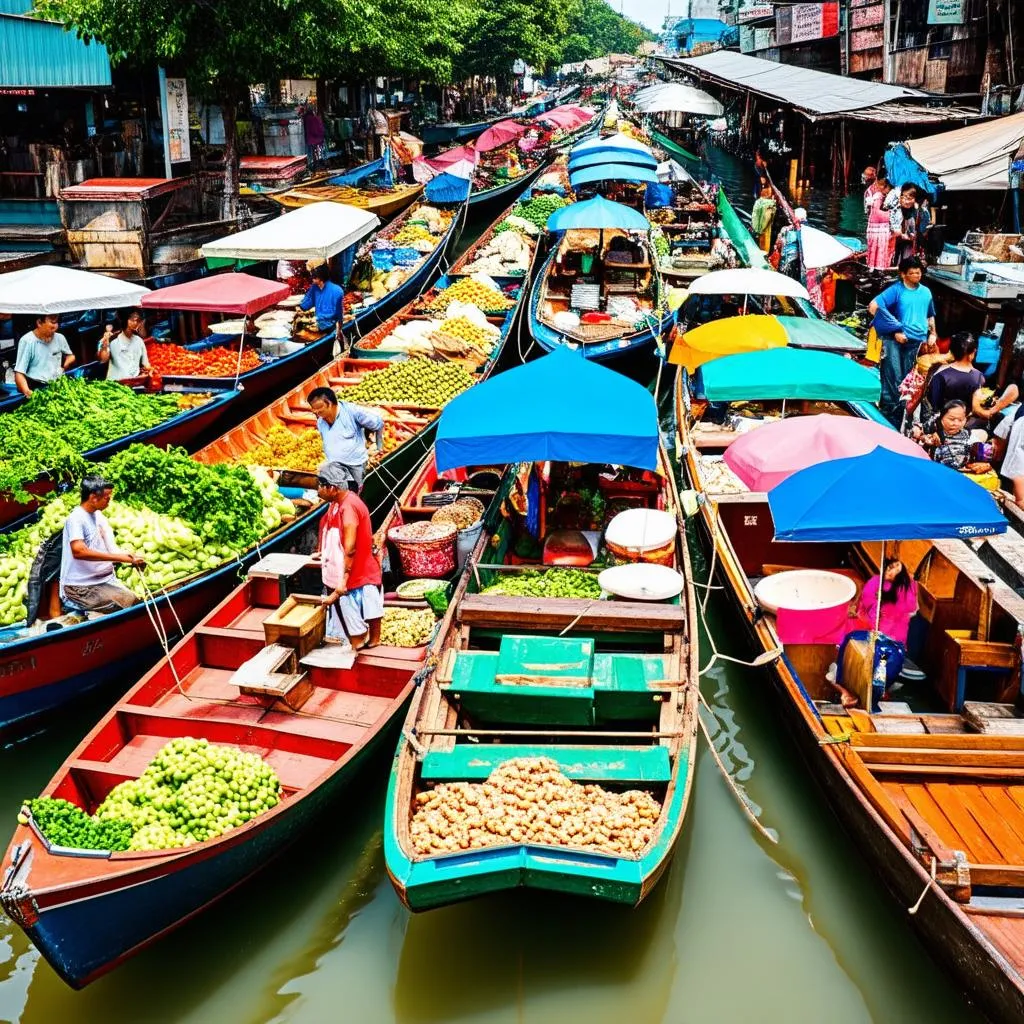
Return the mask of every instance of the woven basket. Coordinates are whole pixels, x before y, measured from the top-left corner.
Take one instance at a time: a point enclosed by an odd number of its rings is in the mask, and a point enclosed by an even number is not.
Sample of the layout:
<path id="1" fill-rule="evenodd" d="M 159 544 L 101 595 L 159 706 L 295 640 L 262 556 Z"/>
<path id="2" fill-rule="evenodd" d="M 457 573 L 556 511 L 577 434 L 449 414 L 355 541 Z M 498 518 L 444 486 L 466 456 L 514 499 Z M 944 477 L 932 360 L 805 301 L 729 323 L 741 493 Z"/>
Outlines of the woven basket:
<path id="1" fill-rule="evenodd" d="M 450 524 L 450 529 L 440 538 L 423 540 L 405 539 L 395 535 L 400 527 L 392 528 L 388 533 L 388 539 L 397 549 L 402 569 L 403 575 L 410 577 L 422 577 L 437 578 L 445 576 L 454 571 L 456 564 L 456 547 L 457 529 L 454 524 Z"/>

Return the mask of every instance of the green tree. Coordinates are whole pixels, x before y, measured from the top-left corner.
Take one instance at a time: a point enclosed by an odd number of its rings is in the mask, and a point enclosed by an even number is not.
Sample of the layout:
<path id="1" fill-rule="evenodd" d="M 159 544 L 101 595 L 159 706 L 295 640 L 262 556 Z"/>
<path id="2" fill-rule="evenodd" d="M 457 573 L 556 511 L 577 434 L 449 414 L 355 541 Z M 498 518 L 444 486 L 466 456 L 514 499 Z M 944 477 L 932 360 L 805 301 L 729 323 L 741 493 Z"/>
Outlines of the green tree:
<path id="1" fill-rule="evenodd" d="M 574 63 L 613 53 L 635 53 L 643 41 L 655 38 L 654 34 L 639 24 L 613 10 L 605 0 L 581 0 L 580 12 L 573 22 L 562 46 L 560 63 Z"/>
<path id="2" fill-rule="evenodd" d="M 342 68 L 347 75 L 390 72 L 445 77 L 452 73 L 452 61 L 461 50 L 461 39 L 475 19 L 473 0 L 408 0 L 387 4 L 354 0 L 36 0 L 36 9 L 43 17 L 63 22 L 85 39 L 104 43 L 114 63 L 165 64 L 187 78 L 191 94 L 220 105 L 224 115 L 225 143 L 224 216 L 234 216 L 238 187 L 238 159 L 235 134 L 238 105 L 246 99 L 250 84 L 275 80 L 292 73 L 331 78 Z"/>
<path id="3" fill-rule="evenodd" d="M 464 50 L 456 65 L 458 77 L 477 75 L 493 76 L 503 83 L 511 77 L 513 64 L 518 58 L 540 71 L 560 62 L 561 42 L 582 10 L 583 0 L 478 0 L 478 18 L 472 31 L 468 34 Z"/>

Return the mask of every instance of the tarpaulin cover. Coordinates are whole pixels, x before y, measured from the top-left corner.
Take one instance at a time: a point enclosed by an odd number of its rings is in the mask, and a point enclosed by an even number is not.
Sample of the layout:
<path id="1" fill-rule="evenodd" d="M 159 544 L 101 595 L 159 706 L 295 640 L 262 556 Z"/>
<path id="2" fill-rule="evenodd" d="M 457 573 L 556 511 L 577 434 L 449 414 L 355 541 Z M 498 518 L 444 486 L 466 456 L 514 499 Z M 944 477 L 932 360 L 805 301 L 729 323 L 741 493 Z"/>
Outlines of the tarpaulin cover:
<path id="1" fill-rule="evenodd" d="M 627 149 L 619 149 L 614 151 L 596 151 L 570 156 L 568 167 L 571 174 L 589 167 L 600 166 L 606 163 L 624 164 L 632 166 L 647 167 L 655 171 L 659 164 L 653 154 Z"/>
<path id="2" fill-rule="evenodd" d="M 564 130 L 572 130 L 588 122 L 593 115 L 582 113 L 580 109 L 570 106 L 559 106 L 537 117 L 538 122 L 548 124 Z"/>
<path id="3" fill-rule="evenodd" d="M 111 309 L 138 304 L 141 299 L 150 289 L 96 273 L 52 265 L 44 265 L 0 274 L 0 312 L 11 314 L 56 314 Z"/>
<path id="4" fill-rule="evenodd" d="M 743 434 L 732 442 L 724 453 L 723 460 L 746 486 L 756 492 L 768 491 L 796 472 L 821 462 L 864 455 L 881 446 L 912 458 L 929 458 L 924 450 L 913 441 L 888 425 L 847 415 L 820 414 L 813 416 L 795 416 L 769 423 Z"/>
<path id="5" fill-rule="evenodd" d="M 767 493 L 775 528 L 776 541 L 848 542 L 977 537 L 1005 532 L 1008 524 L 988 492 L 966 476 L 940 463 L 902 455 L 880 447 L 865 455 L 819 463 L 797 472 Z"/>
<path id="6" fill-rule="evenodd" d="M 328 259 L 362 239 L 380 224 L 379 217 L 365 210 L 332 201 L 321 201 L 288 212 L 277 218 L 206 244 L 201 249 L 202 256 L 210 258 L 263 260 L 276 259 Z"/>
<path id="7" fill-rule="evenodd" d="M 936 179 L 948 191 L 985 190 L 1003 191 L 1009 187 L 1009 166 L 1024 139 L 1024 113 L 1018 113 L 921 139 L 910 140 L 888 150 L 885 157 L 887 176 L 895 185 L 907 180 L 927 185 L 934 196 Z M 918 167 L 916 176 L 900 155 L 901 150 Z M 906 178 L 900 176 L 901 171 L 911 171 Z"/>
<path id="8" fill-rule="evenodd" d="M 726 85 L 737 86 L 788 104 L 819 116 L 863 109 L 887 102 L 907 98 L 925 99 L 926 94 L 911 88 L 872 82 L 764 59 L 726 50 L 720 50 L 699 57 L 665 61 L 671 66 L 708 77 Z"/>
<path id="9" fill-rule="evenodd" d="M 461 202 L 467 199 L 471 188 L 471 179 L 457 176 L 443 171 L 426 184 L 423 194 L 428 202 L 443 204 Z"/>
<path id="10" fill-rule="evenodd" d="M 647 389 L 617 372 L 585 358 L 580 352 L 561 345 L 548 355 L 502 373 L 454 398 L 442 411 L 436 438 L 436 460 L 439 471 L 464 466 L 550 460 L 622 465 L 653 470 L 658 466 L 659 426 L 655 401 Z"/>
<path id="11" fill-rule="evenodd" d="M 617 150 L 626 149 L 648 154 L 652 152 L 650 147 L 622 133 L 603 138 L 596 138 L 581 142 L 570 149 L 570 160 L 587 153 L 598 152 L 613 152 Z"/>
<path id="12" fill-rule="evenodd" d="M 774 270 L 750 267 L 713 271 L 696 278 L 690 286 L 690 294 L 747 295 L 770 295 L 809 299 L 809 295 L 805 287 L 798 281 Z"/>
<path id="13" fill-rule="evenodd" d="M 391 164 L 391 149 L 386 149 L 383 155 L 378 159 L 355 168 L 345 173 L 329 178 L 330 184 L 340 186 L 354 186 L 374 175 L 381 174 L 385 185 L 389 187 L 393 186 L 394 182 Z"/>
<path id="14" fill-rule="evenodd" d="M 166 309 L 239 315 L 250 315 L 268 308 L 290 295 L 289 285 L 241 273 L 228 273 L 211 275 L 153 291 L 141 299 L 140 306 L 151 309 Z"/>
<path id="15" fill-rule="evenodd" d="M 487 152 L 500 147 L 516 140 L 527 131 L 527 127 L 512 120 L 505 120 L 496 123 L 483 132 L 476 141 L 475 148 L 478 152 Z"/>
<path id="16" fill-rule="evenodd" d="M 605 163 L 597 166 L 585 168 L 570 173 L 570 183 L 573 188 L 586 184 L 609 180 L 657 183 L 658 178 L 654 168 L 616 163 Z"/>
<path id="17" fill-rule="evenodd" d="M 724 113 L 724 107 L 718 100 L 702 90 L 678 83 L 666 83 L 664 88 L 654 87 L 642 96 L 638 93 L 634 98 L 637 108 L 644 113 L 679 112 L 702 116 L 718 117 Z"/>
<path id="18" fill-rule="evenodd" d="M 635 209 L 607 200 L 599 195 L 589 200 L 571 204 L 553 212 L 548 219 L 546 227 L 548 231 L 559 231 L 571 229 L 609 229 L 616 228 L 624 230 L 649 231 L 651 226 L 646 217 Z"/>

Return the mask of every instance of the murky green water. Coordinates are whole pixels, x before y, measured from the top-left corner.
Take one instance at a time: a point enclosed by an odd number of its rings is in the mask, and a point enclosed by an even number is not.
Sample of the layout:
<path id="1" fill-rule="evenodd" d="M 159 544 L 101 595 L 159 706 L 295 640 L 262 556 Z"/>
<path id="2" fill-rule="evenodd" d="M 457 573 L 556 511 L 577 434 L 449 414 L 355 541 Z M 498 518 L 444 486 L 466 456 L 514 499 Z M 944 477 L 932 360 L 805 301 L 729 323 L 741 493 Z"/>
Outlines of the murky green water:
<path id="1" fill-rule="evenodd" d="M 715 742 L 780 841 L 776 847 L 755 836 L 702 746 L 688 822 L 671 868 L 649 900 L 636 910 L 534 894 L 513 894 L 412 917 L 394 895 L 382 865 L 381 818 L 388 759 L 381 758 L 353 782 L 348 797 L 307 841 L 206 913 L 78 994 L 62 984 L 14 925 L 0 919 L 0 1020 L 40 1023 L 110 1024 L 110 1020 L 239 1024 L 346 1020 L 366 1024 L 577 1024 L 733 1024 L 901 1022 L 967 1022 L 978 1019 L 912 934 L 905 909 L 892 903 L 838 826 L 779 727 L 763 674 L 720 663 L 704 676 L 704 693 L 715 708 Z M 0 841 L 6 842 L 22 797 L 37 793 L 107 704 L 101 700 L 34 739 L 0 753 Z M 708 607 L 709 627 L 723 651 L 743 656 L 737 620 L 717 593 Z M 702 643 L 702 664 L 710 659 L 710 644 Z M 698 578 L 707 570 L 698 556 Z"/>

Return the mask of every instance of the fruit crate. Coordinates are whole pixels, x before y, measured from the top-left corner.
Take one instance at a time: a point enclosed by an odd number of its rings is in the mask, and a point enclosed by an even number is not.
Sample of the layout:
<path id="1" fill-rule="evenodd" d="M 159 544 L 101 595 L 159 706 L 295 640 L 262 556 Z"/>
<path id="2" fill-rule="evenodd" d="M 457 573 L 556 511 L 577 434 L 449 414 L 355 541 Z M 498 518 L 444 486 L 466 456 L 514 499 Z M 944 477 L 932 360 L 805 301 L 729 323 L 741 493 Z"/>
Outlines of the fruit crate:
<path id="1" fill-rule="evenodd" d="M 263 620 L 265 640 L 268 645 L 279 644 L 297 649 L 297 658 L 301 658 L 323 643 L 326 625 L 326 610 L 319 595 L 294 594 L 288 597 L 281 606 Z"/>

